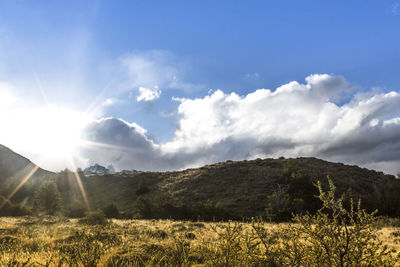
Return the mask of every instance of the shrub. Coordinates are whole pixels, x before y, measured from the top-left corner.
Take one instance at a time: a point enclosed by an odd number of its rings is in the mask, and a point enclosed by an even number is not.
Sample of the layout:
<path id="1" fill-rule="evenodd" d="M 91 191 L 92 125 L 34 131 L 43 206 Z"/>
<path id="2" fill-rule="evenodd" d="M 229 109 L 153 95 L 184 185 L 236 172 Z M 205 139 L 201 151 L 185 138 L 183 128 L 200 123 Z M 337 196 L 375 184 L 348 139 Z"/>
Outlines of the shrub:
<path id="1" fill-rule="evenodd" d="M 236 223 L 229 222 L 228 224 L 218 224 L 210 228 L 216 233 L 218 237 L 216 242 L 208 243 L 203 244 L 202 253 L 206 259 L 206 263 L 211 266 L 245 266 L 244 261 L 243 255 L 243 251 L 241 246 L 242 240 L 242 234 L 243 228 L 241 224 L 236 222 Z"/>
<path id="2" fill-rule="evenodd" d="M 87 210 L 85 207 L 81 206 L 74 206 L 69 208 L 66 213 L 66 216 L 72 218 L 80 218 L 85 217 Z"/>
<path id="3" fill-rule="evenodd" d="M 35 192 L 35 196 L 34 198 L 36 207 L 38 212 L 43 212 L 48 215 L 53 215 L 61 209 L 61 197 L 59 192 L 57 188 L 57 184 L 55 182 L 51 181 L 44 181 L 40 186 L 38 190 Z"/>
<path id="4" fill-rule="evenodd" d="M 4 197 L 0 196 L 0 216 L 20 216 L 31 215 L 31 213 L 32 213 L 30 209 L 24 205 L 20 204 L 14 204 L 9 201 L 7 201 Z"/>
<path id="5" fill-rule="evenodd" d="M 107 218 L 118 218 L 120 217 L 120 213 L 117 207 L 114 203 L 112 203 L 103 208 L 103 210 L 102 210 L 104 214 Z"/>
<path id="6" fill-rule="evenodd" d="M 148 186 L 146 184 L 143 179 L 139 181 L 138 189 L 136 191 L 136 195 L 142 195 L 148 193 L 150 190 Z"/>
<path id="7" fill-rule="evenodd" d="M 135 203 L 135 217 L 142 219 L 149 218 L 152 216 L 153 205 L 152 204 L 149 199 L 141 197 L 139 197 Z"/>
<path id="8" fill-rule="evenodd" d="M 394 264 L 395 260 L 390 255 L 392 252 L 377 239 L 377 230 L 375 226 L 377 220 L 376 211 L 372 213 L 367 213 L 361 206 L 360 200 L 356 206 L 350 198 L 350 209 L 344 209 L 344 202 L 346 199 L 344 195 L 339 198 L 335 197 L 336 188 L 328 177 L 329 189 L 327 192 L 323 191 L 320 182 L 316 185 L 319 191 L 318 197 L 321 201 L 323 206 L 315 215 L 295 215 L 294 222 L 298 224 L 298 228 L 294 228 L 298 234 L 297 236 L 302 239 L 305 245 L 303 249 L 307 250 L 301 260 L 302 264 L 313 266 L 390 266 Z"/>
<path id="9" fill-rule="evenodd" d="M 99 211 L 92 211 L 87 213 L 86 217 L 81 219 L 80 222 L 83 223 L 90 225 L 105 225 L 109 222 L 108 221 L 103 212 Z"/>
<path id="10" fill-rule="evenodd" d="M 231 217 L 219 203 L 215 203 L 210 200 L 207 201 L 199 204 L 194 207 L 194 214 L 198 216 L 201 219 L 208 221 L 219 221 Z"/>

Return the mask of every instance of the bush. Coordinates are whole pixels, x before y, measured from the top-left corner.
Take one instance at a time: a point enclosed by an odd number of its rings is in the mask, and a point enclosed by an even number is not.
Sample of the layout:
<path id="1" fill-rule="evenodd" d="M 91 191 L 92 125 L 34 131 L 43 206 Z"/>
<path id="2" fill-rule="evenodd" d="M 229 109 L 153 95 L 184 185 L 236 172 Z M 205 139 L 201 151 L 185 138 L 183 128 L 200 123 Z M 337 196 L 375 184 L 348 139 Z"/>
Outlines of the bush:
<path id="1" fill-rule="evenodd" d="M 329 186 L 329 190 L 324 192 L 319 182 L 317 185 L 319 192 L 318 198 L 321 200 L 323 207 L 314 215 L 296 215 L 293 221 L 299 225 L 293 228 L 297 235 L 293 235 L 303 240 L 303 254 L 299 260 L 303 265 L 316 266 L 390 266 L 394 265 L 395 261 L 390 255 L 392 252 L 377 239 L 376 216 L 377 211 L 368 214 L 363 208 L 362 210 L 360 200 L 356 206 L 350 198 L 349 210 L 344 208 L 344 203 L 346 199 L 344 195 L 339 198 L 335 197 L 336 188 L 328 177 Z"/>
<path id="2" fill-rule="evenodd" d="M 72 207 L 66 212 L 66 216 L 72 218 L 80 218 L 85 217 L 86 212 L 87 212 L 86 208 L 85 208 L 81 206 L 76 206 L 78 207 Z"/>
<path id="3" fill-rule="evenodd" d="M 67 217 L 74 218 L 81 218 L 85 217 L 87 210 L 86 206 L 80 201 L 76 200 L 74 200 L 74 201 L 69 207 L 64 210 L 64 212 Z"/>
<path id="4" fill-rule="evenodd" d="M 243 242 L 243 228 L 241 224 L 237 223 L 233 223 L 229 222 L 228 224 L 217 224 L 216 226 L 212 226 L 213 231 L 218 237 L 217 241 L 212 243 L 207 243 L 202 246 L 202 253 L 206 260 L 207 266 L 246 266 L 245 262 L 244 251 L 241 245 Z"/>
<path id="5" fill-rule="evenodd" d="M 117 207 L 114 203 L 112 203 L 103 208 L 103 210 L 102 210 L 104 214 L 107 218 L 118 218 L 120 217 L 120 213 Z"/>
<path id="6" fill-rule="evenodd" d="M 38 190 L 35 193 L 35 205 L 37 209 L 38 213 L 44 212 L 42 213 L 49 215 L 54 215 L 59 211 L 61 210 L 61 196 L 57 188 L 57 184 L 55 182 L 51 181 L 44 181 L 40 186 Z"/>
<path id="7" fill-rule="evenodd" d="M 145 219 L 150 218 L 152 215 L 153 206 L 149 199 L 141 197 L 139 197 L 135 203 L 135 216 L 136 218 Z"/>
<path id="8" fill-rule="evenodd" d="M 85 224 L 92 225 L 104 225 L 108 224 L 108 221 L 103 212 L 99 211 L 92 211 L 87 213 L 86 217 L 81 219 L 80 222 Z"/>
<path id="9" fill-rule="evenodd" d="M 148 193 L 150 190 L 148 186 L 146 184 L 143 179 L 139 182 L 138 190 L 137 188 L 136 193 L 136 195 L 140 196 L 141 195 Z"/>
<path id="10" fill-rule="evenodd" d="M 219 203 L 215 203 L 209 200 L 207 201 L 199 204 L 194 207 L 194 214 L 198 216 L 198 218 L 199 218 L 206 221 L 220 221 L 231 217 Z"/>
<path id="11" fill-rule="evenodd" d="M 6 201 L 6 199 L 2 197 L 0 197 L 0 216 L 20 216 L 31 215 L 32 213 L 30 209 L 24 205 L 20 204 L 14 204 L 9 201 Z"/>

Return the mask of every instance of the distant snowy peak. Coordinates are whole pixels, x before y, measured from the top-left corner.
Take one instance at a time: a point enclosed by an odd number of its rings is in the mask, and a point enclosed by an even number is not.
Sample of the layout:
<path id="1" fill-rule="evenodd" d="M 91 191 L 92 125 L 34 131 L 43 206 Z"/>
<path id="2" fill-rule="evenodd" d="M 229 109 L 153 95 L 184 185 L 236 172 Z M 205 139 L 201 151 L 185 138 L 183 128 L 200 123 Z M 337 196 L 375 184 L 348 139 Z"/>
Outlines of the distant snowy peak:
<path id="1" fill-rule="evenodd" d="M 139 172 L 136 170 L 121 170 L 120 172 L 116 172 L 113 166 L 111 165 L 110 164 L 107 168 L 98 164 L 93 165 L 83 170 L 84 174 L 129 174 Z"/>
<path id="2" fill-rule="evenodd" d="M 111 174 L 112 172 L 107 168 L 103 166 L 96 164 L 94 165 L 89 167 L 85 169 L 84 170 L 84 174 Z M 113 169 L 112 171 L 114 171 Z"/>

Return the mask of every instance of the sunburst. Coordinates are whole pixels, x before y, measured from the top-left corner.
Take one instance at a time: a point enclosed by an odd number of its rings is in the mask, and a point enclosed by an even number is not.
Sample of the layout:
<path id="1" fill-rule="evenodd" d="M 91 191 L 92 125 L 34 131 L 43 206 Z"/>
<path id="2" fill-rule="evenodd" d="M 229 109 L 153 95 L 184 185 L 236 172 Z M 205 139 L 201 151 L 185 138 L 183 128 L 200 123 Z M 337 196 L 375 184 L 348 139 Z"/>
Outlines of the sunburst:
<path id="1" fill-rule="evenodd" d="M 33 114 L 29 114 L 32 120 L 27 122 L 24 127 L 31 129 L 29 133 L 30 140 L 35 140 L 33 144 L 29 144 L 34 151 L 38 154 L 44 155 L 44 160 L 40 161 L 37 165 L 30 164 L 20 171 L 16 176 L 22 177 L 21 181 L 0 205 L 0 209 L 21 189 L 38 170 L 42 166 L 49 160 L 61 160 L 71 167 L 74 176 L 79 188 L 80 193 L 88 210 L 90 210 L 89 200 L 81 178 L 77 170 L 76 165 L 73 159 L 79 149 L 83 147 L 90 148 L 107 148 L 115 150 L 128 150 L 125 147 L 86 140 L 83 139 L 82 133 L 86 125 L 93 120 L 93 116 L 101 105 L 97 103 L 106 89 L 112 84 L 112 79 L 102 90 L 98 97 L 90 104 L 85 112 L 79 112 L 66 108 L 54 105 L 50 103 L 43 89 L 39 77 L 35 74 L 35 79 L 36 85 L 46 105 L 45 107 L 39 110 L 33 111 Z"/>

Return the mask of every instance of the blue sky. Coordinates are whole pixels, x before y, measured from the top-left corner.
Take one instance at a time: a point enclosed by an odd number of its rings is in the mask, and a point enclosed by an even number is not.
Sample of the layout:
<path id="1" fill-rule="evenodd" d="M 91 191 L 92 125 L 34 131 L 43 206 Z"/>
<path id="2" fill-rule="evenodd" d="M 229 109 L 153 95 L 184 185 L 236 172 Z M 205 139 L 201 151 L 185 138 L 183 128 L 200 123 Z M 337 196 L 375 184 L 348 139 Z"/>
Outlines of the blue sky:
<path id="1" fill-rule="evenodd" d="M 273 90 L 292 81 L 307 84 L 305 78 L 313 74 L 328 74 L 333 79 L 341 76 L 353 89 L 344 97 L 328 100 L 340 107 L 360 98 L 354 98 L 361 93 L 376 95 L 399 91 L 400 77 L 400 1 L 361 1 L 66 1 L 1 1 L 0 9 L 0 81 L 8 85 L 7 93 L 13 95 L 26 110 L 37 109 L 46 104 L 84 113 L 91 105 L 92 117 L 97 120 L 110 117 L 123 119 L 127 123 L 133 123 L 145 130 L 145 137 L 156 145 L 162 146 L 179 139 L 179 130 L 184 131 L 183 119 L 197 112 L 183 110 L 184 101 L 207 98 L 220 90 L 227 95 L 234 93 L 243 98 L 261 88 Z M 313 150 L 311 154 L 335 160 L 347 160 L 339 155 L 331 156 Z M 399 117 L 398 110 L 391 110 L 382 117 L 382 121 Z M 259 155 L 250 150 L 240 156 L 229 156 L 238 159 Z M 307 156 L 307 152 L 294 153 L 279 149 L 276 153 Z M 382 161 L 375 158 L 359 163 L 375 165 Z M 237 137 L 223 135 L 215 144 Z M 31 155 L 27 149 L 15 147 L 16 150 Z M 150 97 L 137 99 L 144 92 L 150 93 Z M 190 165 L 200 165 L 208 161 L 193 161 Z M 291 136 L 289 144 L 299 144 Z M 397 153 L 389 161 L 399 161 Z M 214 160 L 227 160 L 226 154 Z M 16 144 L 4 138 L 3 143 Z M 8 106 L 9 113 L 18 112 Z M 171 165 L 172 169 L 186 166 Z M 260 156 L 270 156 L 267 151 Z"/>

